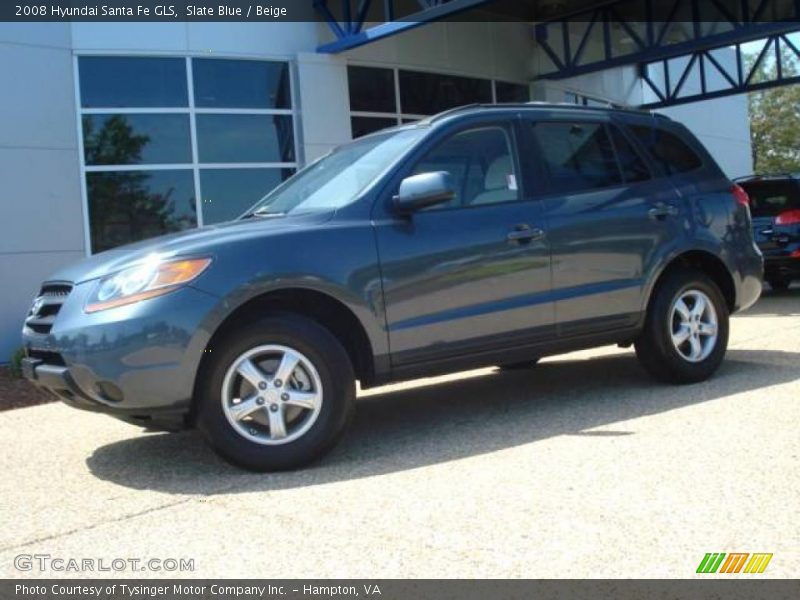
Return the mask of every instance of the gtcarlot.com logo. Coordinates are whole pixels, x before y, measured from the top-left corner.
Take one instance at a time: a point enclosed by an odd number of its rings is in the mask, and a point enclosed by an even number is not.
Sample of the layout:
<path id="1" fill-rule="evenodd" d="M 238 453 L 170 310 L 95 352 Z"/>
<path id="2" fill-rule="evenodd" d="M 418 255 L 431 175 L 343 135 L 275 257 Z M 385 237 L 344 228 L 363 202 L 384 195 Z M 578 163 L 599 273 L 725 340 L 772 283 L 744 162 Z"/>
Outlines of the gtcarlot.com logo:
<path id="1" fill-rule="evenodd" d="M 139 572 L 190 572 L 195 570 L 195 564 L 194 559 L 179 558 L 138 558 L 130 557 L 100 558 L 78 557 L 59 557 L 48 554 L 20 554 L 15 557 L 14 564 L 15 568 L 20 571 L 91 572 L 122 572 L 126 571 Z"/>
<path id="2" fill-rule="evenodd" d="M 772 553 L 706 553 L 696 570 L 697 573 L 706 574 L 722 573 L 731 574 L 745 573 L 748 574 L 759 574 L 764 572 L 773 555 Z"/>

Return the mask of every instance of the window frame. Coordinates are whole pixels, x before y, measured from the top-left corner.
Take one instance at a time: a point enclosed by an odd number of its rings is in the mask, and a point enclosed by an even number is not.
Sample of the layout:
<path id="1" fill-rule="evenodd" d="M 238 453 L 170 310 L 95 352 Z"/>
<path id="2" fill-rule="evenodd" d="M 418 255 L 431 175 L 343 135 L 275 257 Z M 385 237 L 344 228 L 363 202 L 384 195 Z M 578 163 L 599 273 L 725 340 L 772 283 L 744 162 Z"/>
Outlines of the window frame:
<path id="1" fill-rule="evenodd" d="M 546 118 L 525 118 L 526 128 L 526 134 L 532 146 L 536 151 L 537 166 L 535 170 L 543 180 L 542 190 L 544 195 L 549 196 L 573 194 L 584 194 L 609 191 L 633 185 L 643 184 L 652 181 L 655 177 L 641 182 L 627 183 L 619 159 L 616 147 L 608 125 L 614 125 L 610 118 L 589 117 L 582 115 L 576 115 L 575 118 L 560 117 Z M 573 125 L 577 124 L 598 125 L 603 128 L 610 144 L 620 181 L 616 184 L 589 189 L 567 191 L 559 190 L 554 186 L 552 176 L 549 169 L 545 163 L 545 155 L 533 130 L 539 124 L 564 124 Z M 646 166 L 652 171 L 651 166 L 645 161 Z"/>
<path id="2" fill-rule="evenodd" d="M 260 62 L 286 62 L 289 72 L 291 108 L 207 108 L 195 106 L 193 59 L 209 59 L 208 55 L 196 52 L 182 52 L 178 54 L 158 52 L 104 51 L 81 51 L 73 54 L 73 77 L 80 180 L 84 231 L 84 247 L 86 256 L 93 255 L 87 173 L 102 172 L 182 170 L 191 172 L 194 186 L 197 228 L 204 226 L 201 171 L 205 169 L 300 169 L 304 163 L 302 148 L 296 60 L 284 55 L 247 56 L 228 54 L 213 55 L 213 59 L 238 61 L 249 60 Z M 188 114 L 191 155 L 191 161 L 186 163 L 158 163 L 115 165 L 86 165 L 83 132 L 83 116 L 91 114 L 101 115 L 112 114 Z M 183 60 L 187 89 L 187 107 L 101 107 L 83 108 L 81 98 L 80 59 L 85 57 L 122 58 L 177 58 Z M 289 162 L 248 162 L 200 163 L 196 123 L 198 114 L 215 114 L 234 115 L 238 114 L 273 115 L 284 115 L 292 117 L 292 130 L 295 161 Z"/>
<path id="3" fill-rule="evenodd" d="M 699 151 L 693 140 L 687 141 L 670 128 L 662 126 L 658 123 L 625 122 L 620 124 L 628 136 L 646 157 L 653 173 L 653 179 L 659 179 L 686 176 L 695 174 L 707 167 L 707 161 L 704 153 Z M 690 151 L 699 161 L 698 166 L 690 170 L 673 173 L 668 172 L 663 165 L 663 161 L 658 158 L 644 142 L 633 130 L 634 127 L 641 128 L 647 127 L 655 131 L 660 131 L 674 137 Z"/>
<path id="4" fill-rule="evenodd" d="M 460 123 L 443 131 L 418 149 L 398 171 L 397 178 L 392 186 L 393 192 L 390 197 L 396 193 L 400 183 L 404 179 L 412 174 L 417 165 L 431 152 L 435 150 L 455 136 L 467 132 L 485 129 L 500 129 L 505 135 L 510 148 L 517 181 L 517 198 L 513 200 L 492 203 L 439 207 L 429 211 L 421 211 L 416 214 L 436 214 L 455 211 L 483 209 L 522 203 L 530 200 L 526 190 L 527 179 L 521 168 L 520 155 L 520 142 L 518 133 L 516 129 L 516 117 L 510 116 L 506 118 L 499 118 L 477 121 L 471 121 Z"/>
<path id="5" fill-rule="evenodd" d="M 606 127 L 616 159 L 624 185 L 641 185 L 649 183 L 659 178 L 659 174 L 654 167 L 650 156 L 646 149 L 642 148 L 633 137 L 632 132 L 628 131 L 624 123 L 617 122 L 613 119 L 606 123 Z M 616 130 L 625 140 L 644 165 L 648 173 L 648 178 L 640 181 L 635 181 L 629 182 L 626 177 L 620 158 L 620 153 L 616 143 L 612 130 Z"/>

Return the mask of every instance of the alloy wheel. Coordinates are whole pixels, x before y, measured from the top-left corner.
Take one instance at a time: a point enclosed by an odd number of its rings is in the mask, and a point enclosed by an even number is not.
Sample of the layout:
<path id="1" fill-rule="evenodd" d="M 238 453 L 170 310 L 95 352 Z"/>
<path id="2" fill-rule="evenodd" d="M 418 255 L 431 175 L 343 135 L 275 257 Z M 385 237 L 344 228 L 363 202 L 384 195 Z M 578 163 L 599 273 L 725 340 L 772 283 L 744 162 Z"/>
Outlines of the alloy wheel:
<path id="1" fill-rule="evenodd" d="M 308 357 L 295 349 L 280 345 L 263 345 L 252 349 L 240 355 L 229 367 L 223 380 L 221 400 L 224 413 L 228 421 L 237 433 L 248 440 L 265 445 L 278 445 L 290 443 L 305 434 L 313 425 L 319 416 L 323 400 L 323 391 L 320 377 L 316 368 Z"/>
<path id="2" fill-rule="evenodd" d="M 696 289 L 689 289 L 680 294 L 673 304 L 670 313 L 670 332 L 673 345 L 684 360 L 695 363 L 705 360 L 713 351 L 717 343 L 719 326 L 717 314 L 712 301 L 705 293 Z"/>

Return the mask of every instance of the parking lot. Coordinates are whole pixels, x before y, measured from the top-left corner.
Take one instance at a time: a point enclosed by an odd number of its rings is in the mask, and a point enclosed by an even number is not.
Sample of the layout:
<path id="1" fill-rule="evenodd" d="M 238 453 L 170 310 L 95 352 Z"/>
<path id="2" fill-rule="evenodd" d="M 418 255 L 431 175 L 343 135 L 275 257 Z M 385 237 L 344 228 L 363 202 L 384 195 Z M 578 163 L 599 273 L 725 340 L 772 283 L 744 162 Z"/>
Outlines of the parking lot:
<path id="1" fill-rule="evenodd" d="M 3 576 L 80 576 L 84 573 L 16 571 L 13 557 L 26 553 L 66 558 L 192 558 L 196 571 L 169 575 L 204 577 L 526 577 L 691 577 L 706 552 L 767 552 L 775 554 L 763 577 L 796 577 L 800 569 L 800 527 L 797 516 L 800 493 L 800 287 L 780 294 L 767 293 L 754 308 L 734 318 L 728 358 L 714 380 L 693 386 L 671 387 L 651 382 L 638 365 L 630 349 L 606 348 L 547 359 L 530 371 L 503 374 L 492 368 L 361 393 L 355 424 L 335 451 L 320 464 L 299 472 L 270 475 L 243 473 L 218 460 L 195 434 L 144 433 L 110 418 L 72 410 L 57 403 L 0 413 L 3 476 L 0 482 L 0 564 Z"/>

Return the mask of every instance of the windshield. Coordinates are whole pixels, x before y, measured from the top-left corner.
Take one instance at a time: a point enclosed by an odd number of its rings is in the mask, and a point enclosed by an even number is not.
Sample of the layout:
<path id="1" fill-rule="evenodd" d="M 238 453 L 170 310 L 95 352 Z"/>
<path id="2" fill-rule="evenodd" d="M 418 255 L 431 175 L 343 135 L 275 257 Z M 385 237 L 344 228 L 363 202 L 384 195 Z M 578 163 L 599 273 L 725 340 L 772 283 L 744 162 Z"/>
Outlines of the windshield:
<path id="1" fill-rule="evenodd" d="M 334 209 L 349 204 L 370 184 L 383 173 L 419 139 L 425 134 L 426 129 L 412 128 L 367 137 L 342 146 L 299 172 L 267 195 L 246 213 L 245 217 L 271 215 Z"/>

